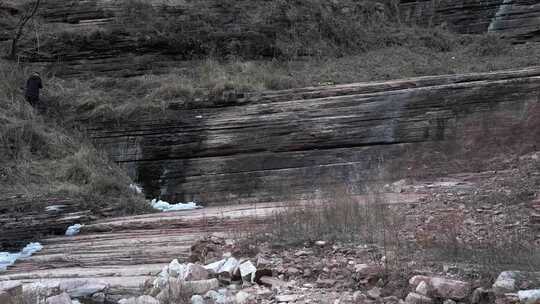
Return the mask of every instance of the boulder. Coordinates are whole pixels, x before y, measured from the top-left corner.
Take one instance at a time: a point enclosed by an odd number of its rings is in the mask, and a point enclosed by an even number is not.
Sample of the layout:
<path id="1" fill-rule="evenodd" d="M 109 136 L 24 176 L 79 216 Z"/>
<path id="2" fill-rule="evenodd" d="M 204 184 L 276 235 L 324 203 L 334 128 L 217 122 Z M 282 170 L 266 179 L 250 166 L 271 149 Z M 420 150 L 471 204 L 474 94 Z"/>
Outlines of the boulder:
<path id="1" fill-rule="evenodd" d="M 191 298 L 191 304 L 205 304 L 204 298 L 202 296 L 198 295 L 193 295 Z"/>
<path id="2" fill-rule="evenodd" d="M 473 291 L 471 299 L 471 303 L 474 304 L 490 304 L 495 302 L 495 295 L 493 291 L 491 290 L 487 290 L 483 288 L 478 288 Z"/>
<path id="3" fill-rule="evenodd" d="M 518 291 L 518 297 L 521 304 L 540 304 L 540 289 L 533 289 L 531 290 L 522 290 Z"/>
<path id="4" fill-rule="evenodd" d="M 106 297 L 106 295 L 102 292 L 98 292 L 100 293 L 94 293 L 96 294 L 92 295 L 92 301 L 95 303 L 105 303 Z"/>
<path id="5" fill-rule="evenodd" d="M 470 295 L 471 289 L 471 285 L 470 283 L 457 280 L 435 277 L 422 276 L 418 275 L 411 278 L 409 282 L 412 287 L 416 289 L 421 282 L 425 282 L 427 284 L 428 288 L 434 296 L 439 298 L 448 299 L 461 300 L 466 298 Z"/>
<path id="6" fill-rule="evenodd" d="M 66 292 L 62 293 L 62 294 L 50 297 L 46 299 L 45 303 L 48 304 L 72 304 L 72 301 L 70 297 Z"/>
<path id="7" fill-rule="evenodd" d="M 433 300 L 432 299 L 428 297 L 417 293 L 412 292 L 408 294 L 405 300 L 405 303 L 410 304 L 432 304 L 433 302 Z"/>
<path id="8" fill-rule="evenodd" d="M 62 281 L 59 285 L 60 290 L 65 292 L 69 294 L 73 298 L 78 298 L 89 297 L 96 293 L 104 291 L 108 288 L 108 284 L 100 280 L 94 279 L 72 279 L 67 281 Z"/>
<path id="9" fill-rule="evenodd" d="M 250 302 L 250 301 L 253 297 L 253 295 L 244 291 L 239 291 L 235 296 L 235 300 L 236 304 L 245 304 Z"/>
<path id="10" fill-rule="evenodd" d="M 4 282 L 0 282 L 0 303 L 4 304 L 18 304 L 22 302 L 23 288 L 21 282 L 11 281 L 6 281 Z"/>
<path id="11" fill-rule="evenodd" d="M 372 299 L 379 299 L 381 296 L 381 289 L 379 287 L 375 287 L 367 291 L 367 296 Z"/>
<path id="12" fill-rule="evenodd" d="M 277 295 L 275 298 L 275 300 L 279 303 L 289 302 L 293 302 L 297 301 L 299 297 L 296 295 Z"/>
<path id="13" fill-rule="evenodd" d="M 257 268 L 253 264 L 251 261 L 247 261 L 239 265 L 240 274 L 243 280 L 249 282 L 253 283 L 255 279 L 255 275 L 257 271 Z"/>
<path id="14" fill-rule="evenodd" d="M 273 289 L 276 289 L 287 286 L 287 283 L 284 281 L 277 278 L 265 276 L 264 276 L 260 278 L 261 284 L 269 287 Z"/>
<path id="15" fill-rule="evenodd" d="M 169 280 L 168 284 L 169 285 L 162 289 L 156 297 L 161 303 L 171 298 L 181 298 L 188 295 L 190 296 L 196 294 L 204 294 L 211 290 L 219 288 L 219 281 L 216 278 L 212 279 L 195 281 L 186 281 L 179 279 L 173 279 Z"/>
<path id="16" fill-rule="evenodd" d="M 143 296 L 126 299 L 123 299 L 118 302 L 118 304 L 160 304 L 160 302 L 156 299 L 152 297 L 147 295 L 143 295 Z"/>
<path id="17" fill-rule="evenodd" d="M 170 277 L 178 278 L 187 281 L 195 281 L 208 279 L 209 273 L 207 269 L 200 265 L 191 263 L 185 264 L 180 264 L 176 258 L 169 264 L 168 271 Z"/>
<path id="18" fill-rule="evenodd" d="M 362 283 L 367 284 L 373 284 L 377 282 L 381 278 L 384 271 L 384 268 L 379 265 L 371 264 L 356 264 L 355 267 L 355 273 L 354 275 L 356 279 Z"/>
<path id="19" fill-rule="evenodd" d="M 34 283 L 25 284 L 23 288 L 23 297 L 27 297 L 38 296 L 43 299 L 45 299 L 54 295 L 57 295 L 61 293 L 59 283 L 50 283 L 46 284 L 39 282 Z"/>
<path id="20" fill-rule="evenodd" d="M 496 294 L 501 294 L 515 292 L 520 289 L 528 289 L 540 287 L 540 272 L 511 271 L 502 271 L 499 275 L 494 283 L 492 287 Z"/>
<path id="21" fill-rule="evenodd" d="M 424 281 L 421 281 L 417 286 L 415 290 L 416 292 L 416 293 L 427 296 L 429 295 L 429 288 L 428 284 Z"/>

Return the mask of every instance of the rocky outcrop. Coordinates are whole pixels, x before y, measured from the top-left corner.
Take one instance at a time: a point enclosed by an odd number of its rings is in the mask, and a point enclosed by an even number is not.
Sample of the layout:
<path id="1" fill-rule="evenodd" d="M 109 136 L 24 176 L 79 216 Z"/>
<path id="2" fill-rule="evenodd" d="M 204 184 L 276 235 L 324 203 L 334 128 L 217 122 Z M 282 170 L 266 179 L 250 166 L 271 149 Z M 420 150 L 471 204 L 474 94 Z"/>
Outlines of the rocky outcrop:
<path id="1" fill-rule="evenodd" d="M 54 0 L 43 2 L 38 15 L 42 21 L 35 37 L 25 37 L 23 59 L 44 64 L 55 63 L 51 69 L 65 76 L 84 73 L 91 71 L 113 76 L 138 75 L 152 69 L 154 73 L 165 70 L 172 65 L 178 66 L 178 60 L 194 55 L 203 56 L 210 54 L 243 56 L 253 58 L 270 57 L 280 53 L 275 45 L 288 42 L 275 39 L 286 29 L 292 31 L 289 25 L 293 23 L 308 30 L 318 24 L 311 14 L 297 14 L 310 8 L 299 2 L 292 5 L 265 1 L 236 1 L 225 6 L 219 1 L 212 0 L 202 1 L 129 1 L 119 0 L 113 1 L 97 0 L 69 1 Z M 460 33 L 477 33 L 496 32 L 518 41 L 538 41 L 540 37 L 540 4 L 529 0 L 442 0 L 401 0 L 399 4 L 400 20 L 407 23 L 417 23 L 428 26 L 445 24 L 451 29 Z M 322 5 L 338 19 L 352 15 L 383 24 L 387 18 L 394 18 L 394 7 L 384 5 L 385 1 L 333 1 Z M 0 1 L 0 16 L 3 20 L 0 27 L 0 48 L 8 48 L 16 21 L 23 10 L 15 1 Z M 314 51 L 308 47 L 298 53 L 309 56 Z"/>
<path id="2" fill-rule="evenodd" d="M 18 251 L 29 242 L 39 240 L 42 236 L 54 234 L 61 235 L 65 233 L 67 226 L 81 222 L 86 222 L 95 219 L 97 215 L 88 210 L 84 210 L 79 207 L 83 205 L 79 200 L 66 198 L 38 197 L 14 196 L 0 198 L 0 236 L 0 251 Z M 104 210 L 104 214 L 107 214 L 107 210 Z"/>
<path id="3" fill-rule="evenodd" d="M 242 96 L 214 107 L 170 110 L 160 118 L 151 117 L 121 123 L 103 122 L 88 130 L 95 143 L 106 150 L 115 161 L 124 166 L 143 187 L 147 195 L 174 201 L 199 201 L 207 204 L 234 203 L 246 201 L 277 201 L 316 197 L 341 185 L 360 185 L 353 192 L 362 193 L 361 186 L 386 174 L 385 178 L 397 178 L 464 170 L 480 170 L 487 167 L 496 169 L 497 164 L 484 160 L 504 152 L 529 150 L 535 148 L 540 120 L 540 106 L 538 102 L 540 68 L 522 70 L 476 74 L 418 78 L 376 83 L 366 83 L 297 89 Z"/>
<path id="4" fill-rule="evenodd" d="M 444 24 L 453 30 L 462 33 L 482 33 L 489 32 L 500 33 L 519 41 L 538 41 L 540 38 L 540 23 L 538 19 L 540 16 L 540 5 L 537 1 L 525 0 L 489 0 L 485 1 L 469 0 L 445 0 L 441 1 L 421 0 L 401 0 L 401 8 L 404 19 L 414 22 L 418 22 L 427 25 L 435 25 Z"/>

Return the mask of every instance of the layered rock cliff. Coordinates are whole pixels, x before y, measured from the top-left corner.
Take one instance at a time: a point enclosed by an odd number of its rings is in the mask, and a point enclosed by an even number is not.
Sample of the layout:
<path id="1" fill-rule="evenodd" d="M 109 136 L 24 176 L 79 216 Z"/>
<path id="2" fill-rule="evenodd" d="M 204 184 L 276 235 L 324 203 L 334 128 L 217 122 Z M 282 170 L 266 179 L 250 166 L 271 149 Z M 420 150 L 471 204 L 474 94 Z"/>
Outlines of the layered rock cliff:
<path id="1" fill-rule="evenodd" d="M 148 196 L 183 201 L 194 200 L 210 204 L 264 201 L 277 201 L 318 197 L 338 185 L 349 184 L 353 192 L 361 193 L 364 185 L 378 179 L 394 179 L 402 177 L 496 168 L 498 164 L 485 161 L 503 153 L 522 153 L 535 148 L 538 142 L 540 119 L 539 91 L 540 85 L 540 68 L 478 74 L 428 77 L 376 83 L 366 83 L 297 89 L 241 96 L 214 107 L 170 110 L 160 118 L 151 117 L 121 123 L 107 122 L 96 125 L 88 131 L 95 144 L 106 150 L 115 161 L 123 165 L 142 186 Z"/>
<path id="2" fill-rule="evenodd" d="M 311 43 L 331 30 L 324 27 L 346 28 L 348 24 L 340 24 L 338 20 L 362 20 L 368 23 L 384 23 L 387 18 L 397 19 L 401 22 L 429 26 L 445 24 L 450 29 L 459 33 L 478 33 L 495 32 L 519 42 L 538 40 L 540 28 L 540 4 L 529 0 L 496 0 L 482 1 L 474 0 L 446 1 L 401 0 L 397 9 L 385 1 L 377 2 L 334 1 L 326 3 L 320 12 L 310 12 L 311 4 L 259 1 L 237 1 L 227 6 L 218 1 L 130 1 L 126 0 L 106 1 L 102 0 L 66 1 L 45 1 L 39 11 L 39 21 L 31 24 L 21 55 L 24 59 L 48 65 L 54 63 L 54 70 L 64 75 L 72 75 L 87 71 L 106 73 L 110 75 L 131 75 L 150 70 L 157 72 L 175 64 L 177 60 L 194 56 L 219 55 L 230 55 L 254 58 L 275 56 L 285 51 L 278 45 L 286 45 L 290 48 L 297 48 L 294 55 L 313 55 L 321 46 L 310 47 L 292 39 L 300 34 L 313 31 L 304 38 Z M 0 31 L 0 48 L 7 49 L 17 19 L 24 11 L 17 2 L 5 0 L 0 3 L 0 15 L 3 19 Z M 333 21 L 327 25 L 318 23 L 322 13 L 330 13 Z M 334 37 L 328 41 L 350 39 L 351 35 L 347 34 L 343 37 Z"/>
<path id="3" fill-rule="evenodd" d="M 469 0 L 460 0 L 456 1 L 448 0 L 439 1 L 413 0 L 401 0 L 400 3 L 405 19 L 413 20 L 428 25 L 444 24 L 452 29 L 461 33 L 477 33 L 492 32 L 501 33 L 518 41 L 538 41 L 540 32 L 540 24 L 537 19 L 540 15 L 540 5 L 537 1 L 525 0 L 489 0 L 485 1 Z"/>

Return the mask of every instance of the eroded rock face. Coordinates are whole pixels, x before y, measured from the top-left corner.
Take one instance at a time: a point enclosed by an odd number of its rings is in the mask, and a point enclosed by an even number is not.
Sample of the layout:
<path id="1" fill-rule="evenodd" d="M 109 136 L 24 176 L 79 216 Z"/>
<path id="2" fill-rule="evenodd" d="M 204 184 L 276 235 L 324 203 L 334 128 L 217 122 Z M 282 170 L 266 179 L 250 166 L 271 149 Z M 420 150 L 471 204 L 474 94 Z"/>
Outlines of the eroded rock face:
<path id="1" fill-rule="evenodd" d="M 106 149 L 114 160 L 126 167 L 144 188 L 149 197 L 160 195 L 170 201 L 198 201 L 211 204 L 317 198 L 340 185 L 362 185 L 367 180 L 373 180 L 380 172 L 380 159 L 384 159 L 386 169 L 392 172 L 394 178 L 463 170 L 495 169 L 496 164 L 484 160 L 498 154 L 502 145 L 511 149 L 521 144 L 521 152 L 534 146 L 540 123 L 540 106 L 537 101 L 540 69 L 507 72 L 416 78 L 407 80 L 297 89 L 248 95 L 220 107 L 170 111 L 158 120 L 150 118 L 119 124 L 110 122 L 97 125 L 89 131 L 96 144 Z M 449 166 L 449 160 L 467 160 L 467 166 L 462 168 Z M 351 189 L 358 193 L 362 189 Z"/>
<path id="2" fill-rule="evenodd" d="M 275 54 L 273 38 L 288 24 L 284 13 L 290 8 L 273 2 L 239 0 L 226 6 L 215 0 L 203 1 L 165 1 L 159 0 L 145 1 L 138 7 L 121 6 L 125 1 L 87 0 L 67 5 L 63 0 L 53 0 L 42 3 L 39 14 L 43 21 L 42 51 L 38 54 L 29 51 L 25 56 L 34 61 L 45 62 L 61 62 L 65 64 L 60 70 L 65 76 L 91 71 L 114 75 L 128 75 L 141 74 L 146 70 L 158 71 L 164 70 L 176 61 L 185 58 L 189 53 L 206 54 L 203 45 L 215 45 L 214 52 L 222 51 L 246 57 L 271 56 Z M 399 4 L 402 22 L 419 23 L 429 26 L 445 24 L 453 30 L 463 33 L 474 33 L 497 32 L 521 41 L 540 40 L 539 29 L 540 4 L 529 0 L 468 0 L 418 1 L 401 0 Z M 146 35 L 139 33 L 145 28 L 141 26 L 137 30 L 129 31 L 129 27 L 137 27 L 138 23 L 151 22 L 164 19 L 176 20 L 185 30 L 182 34 L 196 33 L 192 38 L 203 42 L 196 44 L 185 41 L 171 42 L 172 38 Z M 336 14 L 336 18 L 371 8 L 371 15 L 389 15 L 386 11 L 391 9 L 382 5 L 382 1 L 365 1 L 361 3 L 354 1 L 333 1 L 328 4 Z M 0 30 L 0 45 L 7 45 L 21 11 L 20 7 L 9 2 L 0 3 L 0 17 L 9 21 Z M 268 24 L 260 27 L 253 19 L 261 14 Z M 294 9 L 302 11 L 306 7 L 292 3 Z M 299 25 L 307 20 L 302 19 L 294 20 Z M 33 50 L 33 42 L 26 49 Z M 200 30 L 210 25 L 210 30 Z M 76 32 L 85 34 L 73 36 Z M 306 22 L 315 23 L 314 19 Z M 134 14 L 138 9 L 140 14 Z"/>
<path id="3" fill-rule="evenodd" d="M 46 299 L 46 304 L 71 304 L 72 302 L 70 296 L 66 293 L 62 293 L 62 294 L 50 297 Z"/>
<path id="4" fill-rule="evenodd" d="M 401 8 L 405 18 L 406 19 L 426 24 L 444 24 L 456 31 L 463 33 L 478 33 L 493 32 L 502 33 L 519 41 L 528 40 L 533 40 L 538 41 L 540 37 L 538 30 L 540 26 L 538 19 L 540 15 L 540 4 L 535 1 L 525 0 L 514 0 L 510 1 L 502 0 L 485 0 L 481 1 L 459 0 L 446 0 L 434 2 L 430 1 L 419 1 L 401 0 Z"/>
<path id="5" fill-rule="evenodd" d="M 10 281 L 5 282 L 0 282 L 0 303 L 7 304 L 17 304 L 22 302 L 23 288 L 21 283 Z"/>

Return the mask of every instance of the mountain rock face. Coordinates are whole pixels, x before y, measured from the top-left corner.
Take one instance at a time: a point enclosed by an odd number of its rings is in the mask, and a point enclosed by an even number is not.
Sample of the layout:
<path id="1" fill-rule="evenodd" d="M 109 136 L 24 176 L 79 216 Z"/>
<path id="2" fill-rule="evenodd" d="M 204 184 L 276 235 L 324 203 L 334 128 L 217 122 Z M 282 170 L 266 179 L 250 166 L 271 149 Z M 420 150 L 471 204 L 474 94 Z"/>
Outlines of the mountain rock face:
<path id="1" fill-rule="evenodd" d="M 74 1 L 53 0 L 44 1 L 39 11 L 39 21 L 31 24 L 31 28 L 21 43 L 23 51 L 21 55 L 24 59 L 46 65 L 54 63 L 57 74 L 72 75 L 91 71 L 114 76 L 139 74 L 149 70 L 156 72 L 164 70 L 179 60 L 196 56 L 217 55 L 259 58 L 280 55 L 278 44 L 292 46 L 295 42 L 289 40 L 296 35 L 289 24 L 296 24 L 301 31 L 307 31 L 318 24 L 317 14 L 310 12 L 310 3 L 294 3 L 275 1 L 235 1 L 227 5 L 215 0 L 196 1 L 184 0 L 167 1 L 161 0 L 144 1 L 132 0 L 94 0 Z M 494 32 L 501 33 L 516 41 L 537 41 L 540 36 L 540 4 L 530 0 L 444 0 L 440 1 L 410 0 L 401 0 L 398 7 L 399 19 L 408 23 L 419 23 L 427 26 L 444 25 L 459 33 L 477 33 Z M 322 11 L 331 13 L 334 19 L 348 18 L 366 20 L 370 22 L 385 22 L 385 18 L 395 18 L 396 8 L 383 1 L 342 1 L 324 2 Z M 0 49 L 7 50 L 17 21 L 24 9 L 19 1 L 1 0 L 0 8 Z M 308 47 L 297 52 L 301 55 L 309 55 L 315 51 Z M 315 38 L 304 37 L 310 41 Z"/>
<path id="2" fill-rule="evenodd" d="M 400 4 L 405 19 L 414 20 L 427 25 L 433 25 L 444 24 L 456 31 L 462 33 L 479 33 L 492 32 L 501 33 L 518 41 L 537 41 L 540 37 L 540 2 L 532 0 L 445 0 L 441 1 L 417 0 L 401 0 Z"/>
<path id="3" fill-rule="evenodd" d="M 332 194 L 342 184 L 355 193 L 361 193 L 372 181 L 498 168 L 499 164 L 485 160 L 503 154 L 532 151 L 536 148 L 540 127 L 540 68 L 524 70 L 462 75 L 427 77 L 376 83 L 366 83 L 297 89 L 241 96 L 213 107 L 169 110 L 163 116 L 124 122 L 103 122 L 88 131 L 97 145 L 105 149 L 115 161 L 123 165 L 142 186 L 148 196 L 178 201 L 194 200 L 209 204 L 310 199 Z"/>

